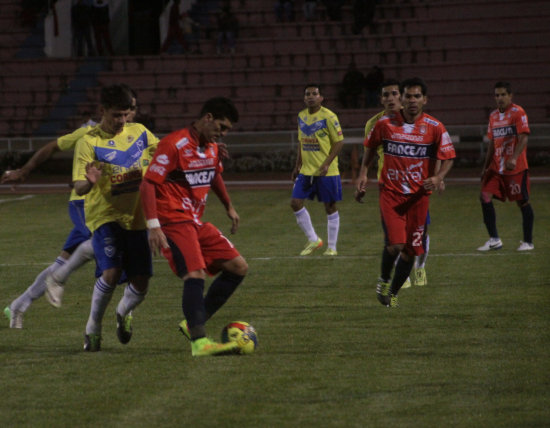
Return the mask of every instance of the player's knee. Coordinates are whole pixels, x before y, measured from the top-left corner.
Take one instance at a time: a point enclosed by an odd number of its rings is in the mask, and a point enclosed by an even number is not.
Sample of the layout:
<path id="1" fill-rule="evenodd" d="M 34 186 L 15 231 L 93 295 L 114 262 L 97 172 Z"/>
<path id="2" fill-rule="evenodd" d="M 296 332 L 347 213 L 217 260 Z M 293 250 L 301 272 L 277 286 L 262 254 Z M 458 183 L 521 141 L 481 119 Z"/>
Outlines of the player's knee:
<path id="1" fill-rule="evenodd" d="M 149 277 L 145 276 L 137 276 L 139 277 L 134 277 L 130 282 L 136 291 L 137 291 L 142 294 L 146 294 L 148 290 Z"/>
<path id="2" fill-rule="evenodd" d="M 519 208 L 523 208 L 529 205 L 529 200 L 519 200 L 515 202 Z"/>
<path id="3" fill-rule="evenodd" d="M 392 256 L 397 256 L 401 251 L 404 247 L 404 245 L 402 244 L 394 244 L 392 245 L 387 245 L 387 248 L 386 246 L 388 253 Z"/>
<path id="4" fill-rule="evenodd" d="M 234 259 L 232 264 L 231 265 L 231 273 L 244 277 L 247 274 L 248 270 L 248 265 L 245 259 L 241 256 L 240 256 L 235 259 Z"/>
<path id="5" fill-rule="evenodd" d="M 290 205 L 294 212 L 298 211 L 303 208 L 304 205 L 302 200 L 296 199 L 291 199 Z"/>
<path id="6" fill-rule="evenodd" d="M 491 194 L 484 192 L 483 191 L 480 195 L 480 199 L 481 203 L 490 203 L 491 201 Z"/>

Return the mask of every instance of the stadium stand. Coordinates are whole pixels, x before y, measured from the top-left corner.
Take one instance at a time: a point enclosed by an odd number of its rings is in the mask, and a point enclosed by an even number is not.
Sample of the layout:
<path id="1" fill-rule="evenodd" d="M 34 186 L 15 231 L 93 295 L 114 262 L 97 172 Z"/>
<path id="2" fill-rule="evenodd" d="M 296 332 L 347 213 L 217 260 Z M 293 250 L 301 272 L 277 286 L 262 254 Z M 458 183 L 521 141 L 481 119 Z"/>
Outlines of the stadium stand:
<path id="1" fill-rule="evenodd" d="M 422 76 L 430 88 L 428 110 L 450 126 L 484 124 L 494 104 L 491 94 L 494 81 L 501 79 L 512 81 L 517 94 L 515 100 L 526 109 L 532 123 L 548 123 L 550 108 L 548 101 L 550 66 L 550 2 L 542 0 L 487 0 L 482 2 L 470 0 L 386 0 L 378 3 L 373 23 L 356 35 L 352 34 L 353 13 L 351 0 L 346 2 L 340 22 L 328 21 L 321 6 L 318 21 L 305 22 L 301 13 L 301 2 L 296 1 L 296 22 L 276 22 L 272 0 L 234 0 L 230 2 L 240 24 L 235 55 L 217 55 L 215 45 L 215 18 L 222 1 L 200 0 L 190 12 L 202 26 L 201 55 L 193 54 L 122 56 L 100 59 L 17 59 L 16 54 L 31 32 L 17 25 L 19 2 L 15 0 L 0 0 L 2 11 L 0 34 L 2 65 L 0 75 L 0 111 L 3 123 L 0 127 L 0 137 L 53 135 L 72 130 L 77 126 L 83 112 L 95 110 L 99 85 L 124 81 L 137 91 L 141 110 L 155 118 L 155 132 L 161 135 L 192 120 L 197 108 L 205 98 L 215 95 L 231 96 L 243 112 L 237 131 L 294 130 L 296 113 L 302 108 L 302 89 L 306 82 L 319 82 L 323 87 L 327 106 L 337 112 L 344 128 L 362 128 L 366 119 L 379 109 L 342 109 L 337 102 L 338 86 L 351 59 L 365 73 L 373 64 L 382 67 L 386 76 L 400 78 Z"/>

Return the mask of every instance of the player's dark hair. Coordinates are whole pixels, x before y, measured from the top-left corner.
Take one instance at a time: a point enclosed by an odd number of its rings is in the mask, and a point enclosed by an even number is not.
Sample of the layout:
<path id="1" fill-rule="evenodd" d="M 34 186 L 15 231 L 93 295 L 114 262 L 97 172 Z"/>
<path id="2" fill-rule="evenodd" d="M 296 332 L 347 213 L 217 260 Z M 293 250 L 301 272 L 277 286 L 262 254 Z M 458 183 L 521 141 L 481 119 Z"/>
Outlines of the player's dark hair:
<path id="1" fill-rule="evenodd" d="M 421 89 L 422 95 L 427 95 L 427 86 L 423 79 L 422 79 L 418 77 L 414 77 L 412 78 L 406 79 L 401 82 L 400 87 L 400 92 L 403 93 L 406 88 L 414 87 L 415 86 L 419 86 Z"/>
<path id="2" fill-rule="evenodd" d="M 215 97 L 206 101 L 203 106 L 200 113 L 200 117 L 202 117 L 208 113 L 212 114 L 214 119 L 222 119 L 227 118 L 233 123 L 238 122 L 239 118 L 239 113 L 237 109 L 231 100 L 227 98 L 223 97 Z"/>
<path id="3" fill-rule="evenodd" d="M 400 93 L 401 91 L 400 83 L 397 79 L 391 78 L 384 81 L 383 81 L 379 88 L 379 92 L 381 92 L 382 88 L 390 86 L 398 86 L 399 88 Z"/>
<path id="4" fill-rule="evenodd" d="M 315 83 L 308 83 L 304 88 L 304 93 L 306 89 L 312 87 L 317 88 L 319 92 L 320 95 L 321 93 L 321 86 L 319 84 Z"/>
<path id="5" fill-rule="evenodd" d="M 499 81 L 494 85 L 494 89 L 501 88 L 507 89 L 506 90 L 508 94 L 512 94 L 512 86 L 509 82 L 503 81 Z"/>
<path id="6" fill-rule="evenodd" d="M 104 87 L 103 87 L 101 91 L 100 100 L 101 105 L 105 108 L 114 108 L 122 110 L 127 110 L 132 108 L 133 103 L 132 98 L 134 98 L 131 89 L 127 85 L 123 84 L 116 84 Z"/>

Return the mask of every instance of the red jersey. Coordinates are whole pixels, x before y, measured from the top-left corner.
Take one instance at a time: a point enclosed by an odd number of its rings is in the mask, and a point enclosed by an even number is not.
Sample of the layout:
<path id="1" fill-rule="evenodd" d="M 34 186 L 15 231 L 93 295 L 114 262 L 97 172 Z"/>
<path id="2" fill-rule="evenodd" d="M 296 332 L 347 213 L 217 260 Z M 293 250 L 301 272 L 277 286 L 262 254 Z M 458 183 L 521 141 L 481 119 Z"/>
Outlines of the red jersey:
<path id="1" fill-rule="evenodd" d="M 509 175 L 513 175 L 519 173 L 529 168 L 528 167 L 525 147 L 517 159 L 515 170 L 505 170 L 505 162 L 512 156 L 519 140 L 518 137 L 521 134 L 529 134 L 528 118 L 523 108 L 513 103 L 502 113 L 497 109 L 490 114 L 488 129 L 487 134 L 488 138 L 494 142 L 494 154 L 490 164 L 489 168 L 500 174 Z"/>
<path id="2" fill-rule="evenodd" d="M 455 151 L 450 137 L 443 124 L 428 114 L 423 113 L 413 124 L 405 123 L 401 113 L 383 116 L 376 124 L 370 135 L 364 141 L 364 146 L 375 149 L 383 145 L 384 160 L 379 182 L 382 189 L 389 190 L 406 195 L 422 192 L 431 193 L 423 189 L 423 181 L 427 178 L 433 176 L 437 160 L 454 159 Z"/>
<path id="3" fill-rule="evenodd" d="M 204 148 L 199 147 L 197 133 L 188 127 L 171 133 L 161 140 L 145 176 L 149 180 L 156 183 L 156 197 L 158 220 L 162 224 L 186 221 L 194 221 L 200 225 L 211 183 L 217 173 L 221 173 L 223 169 L 218 157 L 218 146 L 214 143 L 209 143 Z"/>

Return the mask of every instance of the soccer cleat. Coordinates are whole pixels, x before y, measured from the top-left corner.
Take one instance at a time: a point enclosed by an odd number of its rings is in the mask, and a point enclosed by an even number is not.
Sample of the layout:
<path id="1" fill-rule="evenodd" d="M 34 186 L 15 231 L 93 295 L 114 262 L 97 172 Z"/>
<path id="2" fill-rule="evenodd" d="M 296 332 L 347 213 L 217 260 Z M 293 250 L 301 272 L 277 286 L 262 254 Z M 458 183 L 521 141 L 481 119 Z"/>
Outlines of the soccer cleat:
<path id="1" fill-rule="evenodd" d="M 91 352 L 97 352 L 101 350 L 101 335 L 99 334 L 85 334 L 84 337 L 84 345 L 83 349 L 86 351 Z"/>
<path id="2" fill-rule="evenodd" d="M 520 241 L 520 245 L 517 249 L 517 251 L 529 251 L 534 250 L 534 244 L 522 241 Z"/>
<path id="3" fill-rule="evenodd" d="M 331 248 L 327 248 L 327 250 L 322 254 L 325 256 L 337 256 L 337 250 Z"/>
<path id="4" fill-rule="evenodd" d="M 4 310 L 4 314 L 9 321 L 9 327 L 11 328 L 18 329 L 22 329 L 23 327 L 23 312 L 17 311 L 12 311 L 10 307 L 8 305 Z"/>
<path id="5" fill-rule="evenodd" d="M 183 321 L 179 323 L 179 331 L 189 340 L 191 340 L 191 337 L 187 322 L 188 321 L 184 320 Z"/>
<path id="6" fill-rule="evenodd" d="M 423 286 L 427 285 L 427 278 L 425 268 L 416 268 L 414 274 L 414 282 L 416 286 Z"/>
<path id="7" fill-rule="evenodd" d="M 219 343 L 215 342 L 208 338 L 204 337 L 199 339 L 194 340 L 191 344 L 192 352 L 192 356 L 196 357 L 203 356 L 212 356 L 221 355 L 236 354 L 240 353 L 240 347 L 238 343 L 233 341 L 226 343 Z"/>
<path id="8" fill-rule="evenodd" d="M 61 307 L 64 290 L 64 286 L 60 283 L 55 280 L 51 274 L 48 274 L 45 281 L 46 283 L 46 287 L 45 294 L 46 298 L 50 304 L 57 308 Z"/>
<path id="9" fill-rule="evenodd" d="M 410 277 L 407 277 L 407 278 L 401 288 L 410 288 L 412 285 Z"/>
<path id="10" fill-rule="evenodd" d="M 500 238 L 491 238 L 482 246 L 477 248 L 478 251 L 482 251 L 484 252 L 492 250 L 498 250 L 502 248 L 503 244 Z"/>
<path id="11" fill-rule="evenodd" d="M 390 286 L 389 282 L 385 282 L 381 279 L 379 279 L 377 285 L 376 291 L 377 295 L 377 297 L 380 303 L 385 306 L 389 306 L 390 302 Z"/>
<path id="12" fill-rule="evenodd" d="M 117 313 L 116 312 L 117 328 L 117 336 L 121 344 L 127 344 L 131 339 L 133 331 L 132 326 L 132 313 L 130 312 L 124 317 Z"/>
<path id="13" fill-rule="evenodd" d="M 320 238 L 316 241 L 309 241 L 304 249 L 300 254 L 300 256 L 304 256 L 309 255 L 315 251 L 323 246 L 323 242 Z"/>
<path id="14" fill-rule="evenodd" d="M 398 307 L 398 299 L 397 295 L 392 294 L 390 293 L 389 303 L 387 306 L 391 308 Z"/>

